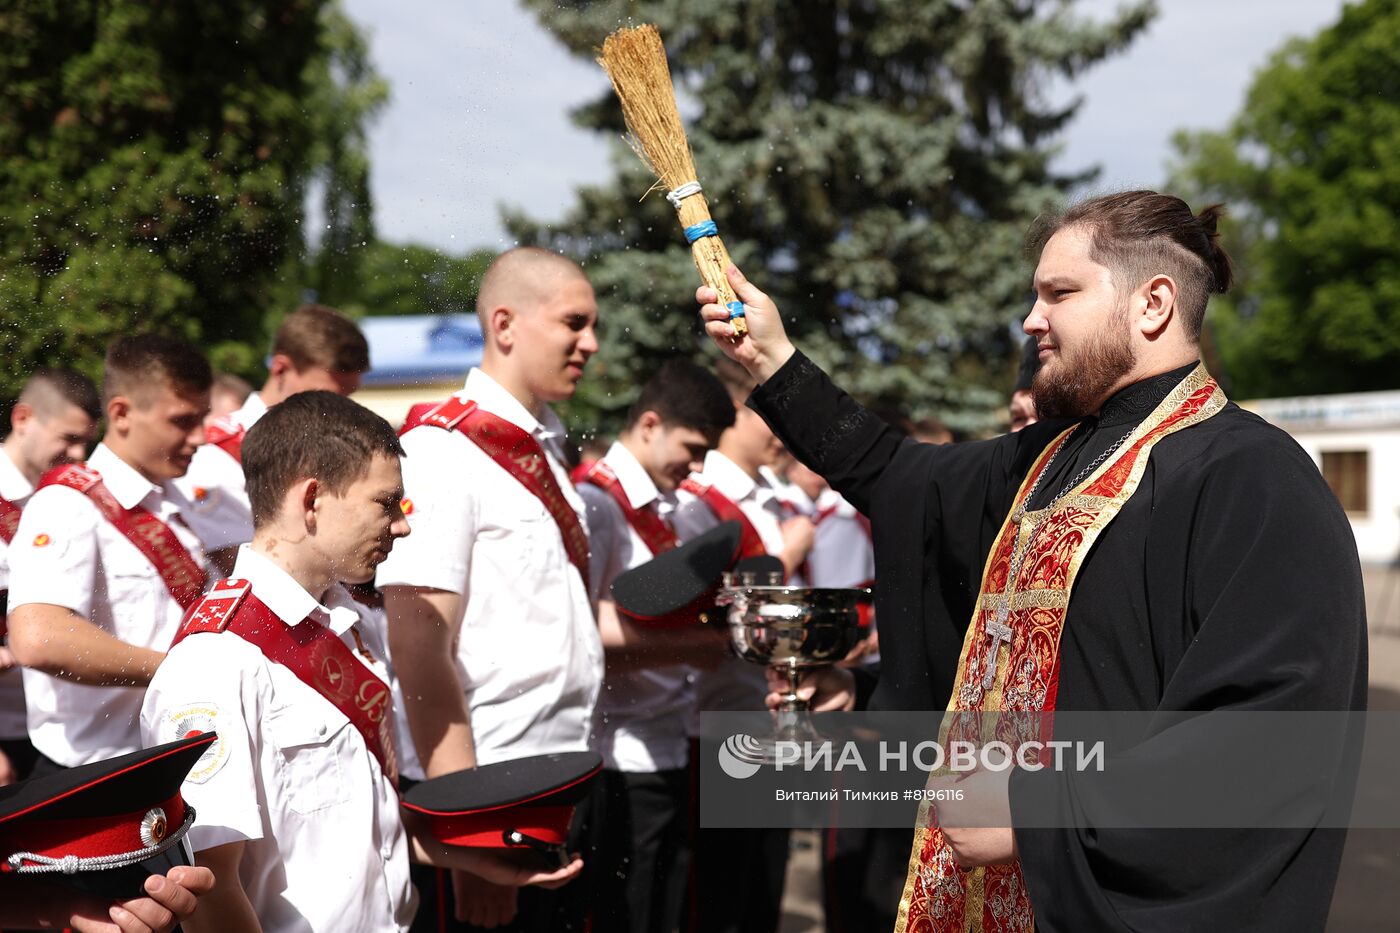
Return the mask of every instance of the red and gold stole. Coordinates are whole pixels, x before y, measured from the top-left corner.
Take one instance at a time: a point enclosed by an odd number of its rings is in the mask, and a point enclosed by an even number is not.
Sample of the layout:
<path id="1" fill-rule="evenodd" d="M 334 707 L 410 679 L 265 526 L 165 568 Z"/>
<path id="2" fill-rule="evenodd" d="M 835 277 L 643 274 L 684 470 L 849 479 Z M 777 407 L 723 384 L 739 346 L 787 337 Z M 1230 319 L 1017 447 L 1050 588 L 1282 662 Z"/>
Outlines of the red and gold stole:
<path id="1" fill-rule="evenodd" d="M 589 543 L 577 513 L 565 498 L 541 447 L 532 435 L 505 419 L 480 409 L 474 401 L 464 400 L 455 397 L 425 410 L 420 406 L 414 406 L 400 431 L 401 435 L 420 425 L 459 431 L 475 443 L 495 462 L 519 482 L 545 506 L 559 529 L 569 559 L 578 570 L 586 587 L 589 580 Z"/>
<path id="2" fill-rule="evenodd" d="M 948 711 L 974 714 L 997 712 L 1033 713 L 1054 711 L 1059 677 L 1059 646 L 1075 577 L 1095 541 L 1139 486 L 1154 444 L 1165 436 L 1203 422 L 1224 408 L 1226 397 L 1202 365 L 1196 367 L 1129 436 L 1120 452 L 1047 509 L 1026 512 L 1015 520 L 1039 477 L 1074 430 L 1072 426 L 1052 441 L 1032 466 L 989 554 L 972 619 L 967 631 Z M 926 800 L 920 806 L 904 893 L 899 908 L 895 933 L 1032 933 L 1034 915 L 1019 861 L 965 871 L 957 866 L 937 824 L 936 807 Z M 946 717 L 938 740 L 1006 741 L 1014 748 L 1029 738 L 1048 739 L 1049 717 L 969 717 Z M 1015 579 L 1008 580 L 1018 547 L 1024 553 Z M 982 735 L 983 727 L 991 723 L 996 735 Z M 1037 730 L 1034 736 L 1020 734 L 1028 728 Z"/>
<path id="3" fill-rule="evenodd" d="M 629 525 L 638 535 L 654 557 L 675 548 L 678 542 L 675 530 L 654 508 L 635 508 L 631 503 L 617 476 L 605 461 L 600 460 L 593 463 L 578 481 L 585 482 L 607 491 L 618 505 Z"/>
<path id="4" fill-rule="evenodd" d="M 759 534 L 741 508 L 716 488 L 699 482 L 690 477 L 681 482 L 680 487 L 703 501 L 721 522 L 736 521 L 741 525 L 741 537 L 739 558 L 744 559 L 765 555 L 767 551 Z"/>
<path id="5" fill-rule="evenodd" d="M 105 486 L 100 475 L 83 464 L 72 464 L 54 468 L 41 479 L 39 487 L 61 485 L 82 493 L 94 503 L 103 517 L 146 557 L 157 570 L 171 595 L 186 612 L 199 600 L 206 582 L 205 573 L 171 528 L 157 516 L 139 505 L 125 510 Z"/>
<path id="6" fill-rule="evenodd" d="M 332 631 L 308 617 L 294 626 L 285 623 L 252 593 L 246 580 L 225 580 L 215 585 L 208 594 L 187 616 L 170 647 L 192 634 L 228 630 L 259 649 L 268 660 L 281 665 L 339 709 L 359 733 L 389 780 L 397 787 L 397 765 L 393 731 L 392 699 L 389 687 Z"/>

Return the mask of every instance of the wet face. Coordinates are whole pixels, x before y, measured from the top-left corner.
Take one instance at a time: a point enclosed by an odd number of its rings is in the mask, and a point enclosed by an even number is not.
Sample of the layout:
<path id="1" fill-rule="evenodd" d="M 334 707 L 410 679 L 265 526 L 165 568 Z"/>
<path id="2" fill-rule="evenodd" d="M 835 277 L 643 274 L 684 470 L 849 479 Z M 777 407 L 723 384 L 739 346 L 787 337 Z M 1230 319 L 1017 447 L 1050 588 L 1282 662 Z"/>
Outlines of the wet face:
<path id="1" fill-rule="evenodd" d="M 17 405 L 13 417 L 14 431 L 22 466 L 28 474 L 41 475 L 56 466 L 83 460 L 95 433 L 97 423 L 77 406 L 64 401 L 56 412 L 45 414 L 24 405 Z"/>
<path id="2" fill-rule="evenodd" d="M 121 438 L 119 455 L 156 484 L 184 475 L 197 447 L 204 443 L 204 420 L 209 410 L 209 392 L 180 389 L 167 385 L 150 386 L 137 395 L 113 397 L 108 404 L 109 426 Z"/>
<path id="3" fill-rule="evenodd" d="M 338 492 L 324 491 L 317 494 L 315 508 L 315 539 L 338 581 L 349 583 L 364 583 L 372 579 L 376 568 L 388 555 L 395 540 L 409 534 L 410 528 L 401 506 L 404 494 L 399 457 L 375 454 L 365 474 Z"/>
<path id="4" fill-rule="evenodd" d="M 1094 413 L 1135 365 L 1128 314 L 1107 267 L 1090 258 L 1090 235 L 1081 228 L 1070 227 L 1057 232 L 1044 247 L 1034 278 L 1035 304 L 1022 329 L 1037 339 L 1040 367 L 1031 389 L 1039 417 L 1080 417 Z"/>
<path id="5" fill-rule="evenodd" d="M 636 425 L 645 450 L 642 462 L 648 474 L 662 493 L 673 492 L 687 476 L 702 469 L 705 455 L 713 445 L 701 430 L 682 425 L 667 425 L 653 412 L 643 412 Z"/>
<path id="6" fill-rule="evenodd" d="M 596 332 L 598 310 L 593 288 L 582 275 L 562 275 L 545 292 L 545 297 L 532 308 L 516 312 L 511 319 L 511 353 L 533 394 L 543 402 L 565 401 L 572 396 L 583 374 L 586 363 L 598 350 Z"/>

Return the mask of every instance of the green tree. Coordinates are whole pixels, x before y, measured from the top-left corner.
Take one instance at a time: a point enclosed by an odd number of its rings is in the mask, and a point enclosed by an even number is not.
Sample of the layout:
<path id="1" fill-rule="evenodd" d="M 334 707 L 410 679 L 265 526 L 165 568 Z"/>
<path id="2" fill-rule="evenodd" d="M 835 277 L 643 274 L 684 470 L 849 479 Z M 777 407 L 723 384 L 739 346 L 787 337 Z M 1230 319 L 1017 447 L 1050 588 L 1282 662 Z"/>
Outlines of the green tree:
<path id="1" fill-rule="evenodd" d="M 357 290 L 338 301 L 337 306 L 353 316 L 375 315 L 446 314 L 474 311 L 481 277 L 497 253 L 488 249 L 478 250 L 459 257 L 450 255 L 431 247 L 416 244 L 400 245 L 372 242 L 361 251 L 356 261 Z"/>
<path id="2" fill-rule="evenodd" d="M 314 146 L 309 158 L 315 168 L 313 179 L 321 193 L 322 228 L 318 231 L 316 252 L 308 261 L 308 282 L 322 301 L 338 306 L 356 301 L 363 283 L 361 268 L 365 260 L 364 252 L 375 239 L 369 184 L 368 126 L 389 100 L 388 86 L 371 65 L 366 38 L 335 3 L 324 9 L 317 51 L 308 65 L 309 93 L 306 109 L 313 122 Z"/>
<path id="3" fill-rule="evenodd" d="M 1197 200 L 1225 200 L 1232 214 L 1224 232 L 1239 272 L 1235 291 L 1213 303 L 1211 320 L 1236 395 L 1251 397 L 1372 390 L 1400 386 L 1396 363 L 1400 358 L 1400 7 L 1392 0 L 1368 0 L 1344 8 L 1340 21 L 1311 38 L 1289 41 L 1257 75 L 1235 120 L 1222 132 L 1178 133 L 1173 186 Z"/>
<path id="4" fill-rule="evenodd" d="M 525 0 L 575 53 L 590 56 L 608 32 L 627 22 L 654 22 L 666 41 L 698 170 L 722 234 L 737 262 L 779 301 L 801 346 L 863 398 L 966 428 L 980 426 L 1003 403 L 1018 342 L 1011 327 L 1027 310 L 1029 269 L 1021 250 L 1028 221 L 1093 173 L 1060 174 L 1050 168 L 1057 136 L 1079 105 L 1051 106 L 1042 91 L 1052 78 L 1071 78 L 1128 43 L 1152 17 L 1152 2 L 1130 4 L 1105 22 L 1092 22 L 1061 0 L 717 0 L 699 4 L 669 0 Z M 615 182 L 583 189 L 566 220 L 552 227 L 510 214 L 506 223 L 518 238 L 565 250 L 584 259 L 604 299 L 605 347 L 579 406 L 614 418 L 661 356 L 696 351 L 699 330 L 693 299 L 696 277 L 671 207 L 657 195 L 636 203 L 654 180 L 619 144 Z M 619 109 L 610 95 L 575 114 L 581 124 L 616 136 L 622 127 Z"/>
<path id="5" fill-rule="evenodd" d="M 218 366 L 248 373 L 257 370 L 265 337 L 264 318 L 296 301 L 301 290 L 302 223 L 308 179 L 325 160 L 325 120 L 315 112 L 337 43 L 327 40 L 329 0 L 229 0 L 219 3 L 153 3 L 129 0 L 11 0 L 0 15 L 0 207 L 0 395 L 10 395 L 33 366 L 69 362 L 96 375 L 106 341 L 118 334 L 157 330 L 181 334 L 208 347 Z"/>

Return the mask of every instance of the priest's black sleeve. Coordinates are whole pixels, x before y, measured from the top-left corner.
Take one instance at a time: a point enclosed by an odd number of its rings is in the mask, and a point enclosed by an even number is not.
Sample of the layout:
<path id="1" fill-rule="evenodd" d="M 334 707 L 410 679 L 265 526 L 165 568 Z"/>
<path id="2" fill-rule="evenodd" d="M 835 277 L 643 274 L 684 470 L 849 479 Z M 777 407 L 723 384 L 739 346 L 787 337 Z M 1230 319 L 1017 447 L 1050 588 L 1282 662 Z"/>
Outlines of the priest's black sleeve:
<path id="1" fill-rule="evenodd" d="M 1184 595 L 1195 637 L 1164 683 L 1160 704 L 1141 742 L 1108 763 L 1103 775 L 1020 771 L 1012 775 L 1011 800 L 1017 843 L 1040 931 L 1323 930 L 1346 834 L 1342 829 L 1245 827 L 1230 829 L 1122 829 L 1103 825 L 1101 804 L 1138 779 L 1144 789 L 1163 767 L 1185 765 L 1206 784 L 1236 792 L 1251 761 L 1229 762 L 1205 737 L 1200 717 L 1181 716 L 1181 711 L 1354 711 L 1365 709 L 1367 668 L 1364 596 L 1352 530 L 1310 458 L 1286 436 L 1242 412 L 1201 435 L 1211 442 L 1156 490 L 1152 521 L 1191 523 L 1185 579 L 1154 579 L 1154 554 L 1114 554 L 1111 559 L 1141 563 L 1151 591 L 1175 586 Z M 1316 770 L 1300 778 L 1288 766 L 1243 786 L 1261 807 L 1323 807 L 1318 798 L 1340 788 L 1348 798 L 1355 779 L 1355 746 L 1338 737 L 1335 756 L 1324 759 L 1319 787 L 1299 783 L 1318 778 Z M 1027 829 L 1049 805 L 1073 816 L 1078 829 Z M 1113 623 L 1080 617 L 1085 624 Z"/>
<path id="2" fill-rule="evenodd" d="M 754 390 L 749 404 L 766 420 L 796 458 L 810 467 L 864 514 L 869 515 L 872 495 L 893 458 L 902 446 L 918 444 L 869 412 L 838 387 L 809 359 L 798 350 L 769 380 Z"/>

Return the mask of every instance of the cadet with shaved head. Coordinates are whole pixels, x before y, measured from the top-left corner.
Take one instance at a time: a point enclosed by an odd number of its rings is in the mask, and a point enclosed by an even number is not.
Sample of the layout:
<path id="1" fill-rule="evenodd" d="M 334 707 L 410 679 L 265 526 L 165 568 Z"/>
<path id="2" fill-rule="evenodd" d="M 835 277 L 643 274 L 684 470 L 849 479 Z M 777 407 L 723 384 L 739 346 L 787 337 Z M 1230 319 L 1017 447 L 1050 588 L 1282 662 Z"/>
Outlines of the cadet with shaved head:
<path id="1" fill-rule="evenodd" d="M 586 750 L 593 744 L 592 720 L 603 672 L 603 653 L 589 598 L 589 546 L 583 523 L 585 507 L 569 480 L 563 454 L 564 429 L 548 405 L 570 399 L 589 359 L 597 350 L 595 293 L 580 267 L 563 257 L 535 248 L 519 248 L 501 255 L 485 274 L 476 307 L 486 341 L 482 365 L 469 373 L 463 390 L 409 422 L 403 436 L 404 511 L 413 529 L 378 570 L 389 619 L 389 641 L 414 749 L 403 749 L 405 776 L 420 779 L 527 755 Z M 510 921 L 517 913 L 516 892 L 459 873 L 453 878 L 458 917 L 487 927 Z M 558 892 L 529 891 L 519 897 L 519 924 L 530 929 L 582 929 L 582 884 Z M 424 904 L 436 901 L 425 889 Z"/>

